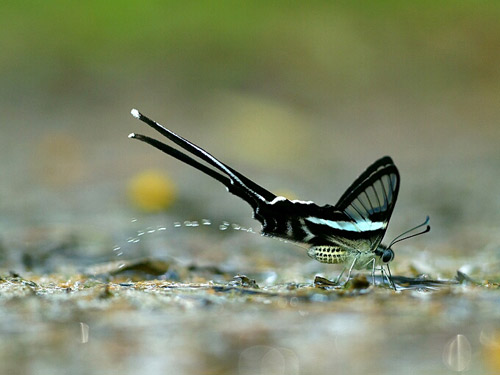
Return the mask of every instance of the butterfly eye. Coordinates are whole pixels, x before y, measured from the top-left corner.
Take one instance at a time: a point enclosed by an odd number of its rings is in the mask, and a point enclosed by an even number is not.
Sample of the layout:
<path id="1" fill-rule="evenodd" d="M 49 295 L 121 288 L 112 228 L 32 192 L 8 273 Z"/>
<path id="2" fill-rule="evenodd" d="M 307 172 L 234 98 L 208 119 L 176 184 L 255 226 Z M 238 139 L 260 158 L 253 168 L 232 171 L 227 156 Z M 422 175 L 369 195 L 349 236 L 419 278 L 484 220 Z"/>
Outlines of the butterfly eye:
<path id="1" fill-rule="evenodd" d="M 394 258 L 394 252 L 390 249 L 385 249 L 382 255 L 381 259 L 383 263 L 387 263 L 391 262 Z"/>

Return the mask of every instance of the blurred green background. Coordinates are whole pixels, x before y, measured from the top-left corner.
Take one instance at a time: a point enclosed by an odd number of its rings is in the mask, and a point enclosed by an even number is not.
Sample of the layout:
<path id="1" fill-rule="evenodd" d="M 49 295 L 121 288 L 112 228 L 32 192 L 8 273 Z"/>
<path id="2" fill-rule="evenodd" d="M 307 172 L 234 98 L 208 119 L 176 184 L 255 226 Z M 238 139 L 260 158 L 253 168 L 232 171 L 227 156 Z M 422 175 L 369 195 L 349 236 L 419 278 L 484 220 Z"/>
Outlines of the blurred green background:
<path id="1" fill-rule="evenodd" d="M 165 216 L 154 219 L 165 224 L 202 217 L 240 222 L 257 227 L 244 203 L 229 195 L 216 183 L 156 151 L 127 139 L 128 132 L 150 132 L 128 114 L 134 107 L 203 147 L 266 187 L 319 203 L 334 203 L 354 178 L 380 155 L 391 154 L 402 172 L 403 185 L 390 232 L 392 236 L 430 214 L 434 231 L 425 241 L 434 240 L 437 247 L 463 251 L 490 241 L 500 222 L 499 174 L 500 106 L 500 5 L 497 1 L 345 2 L 232 2 L 178 2 L 90 1 L 81 3 L 58 1 L 44 3 L 3 1 L 0 5 L 0 79 L 1 135 L 0 226 L 3 242 L 23 236 L 27 228 L 37 232 L 85 230 L 106 238 L 140 214 L 127 198 L 127 183 L 147 167 L 165 171 L 177 187 L 177 199 Z"/>

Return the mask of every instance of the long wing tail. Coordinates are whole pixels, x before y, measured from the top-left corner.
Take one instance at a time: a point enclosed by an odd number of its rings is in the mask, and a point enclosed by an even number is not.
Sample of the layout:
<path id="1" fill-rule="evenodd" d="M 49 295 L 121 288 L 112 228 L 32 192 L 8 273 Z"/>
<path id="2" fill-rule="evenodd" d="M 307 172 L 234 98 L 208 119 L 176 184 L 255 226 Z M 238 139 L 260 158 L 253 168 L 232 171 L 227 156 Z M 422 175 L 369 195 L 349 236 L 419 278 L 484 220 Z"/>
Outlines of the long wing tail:
<path id="1" fill-rule="evenodd" d="M 277 197 L 275 195 L 217 159 L 205 150 L 184 138 L 174 133 L 153 120 L 145 116 L 135 109 L 132 109 L 131 114 L 151 127 L 185 150 L 223 173 L 222 174 L 211 168 L 201 163 L 180 151 L 157 140 L 143 135 L 133 133 L 129 135 L 129 138 L 137 139 L 144 142 L 181 161 L 197 169 L 224 184 L 228 191 L 249 203 L 255 211 L 260 203 L 268 203 Z"/>

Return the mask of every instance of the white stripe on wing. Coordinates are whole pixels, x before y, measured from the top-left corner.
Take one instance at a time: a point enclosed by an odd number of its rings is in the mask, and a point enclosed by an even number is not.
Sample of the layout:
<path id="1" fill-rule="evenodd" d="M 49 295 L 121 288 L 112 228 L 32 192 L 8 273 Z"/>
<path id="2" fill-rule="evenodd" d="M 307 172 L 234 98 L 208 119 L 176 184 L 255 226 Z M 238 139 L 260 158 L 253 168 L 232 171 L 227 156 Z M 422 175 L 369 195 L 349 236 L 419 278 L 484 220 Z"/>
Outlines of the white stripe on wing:
<path id="1" fill-rule="evenodd" d="M 307 217 L 306 220 L 312 223 L 321 225 L 325 225 L 330 227 L 334 229 L 356 232 L 372 231 L 376 230 L 385 229 L 387 223 L 383 222 L 361 221 L 352 222 L 344 221 L 335 221 L 314 217 Z"/>

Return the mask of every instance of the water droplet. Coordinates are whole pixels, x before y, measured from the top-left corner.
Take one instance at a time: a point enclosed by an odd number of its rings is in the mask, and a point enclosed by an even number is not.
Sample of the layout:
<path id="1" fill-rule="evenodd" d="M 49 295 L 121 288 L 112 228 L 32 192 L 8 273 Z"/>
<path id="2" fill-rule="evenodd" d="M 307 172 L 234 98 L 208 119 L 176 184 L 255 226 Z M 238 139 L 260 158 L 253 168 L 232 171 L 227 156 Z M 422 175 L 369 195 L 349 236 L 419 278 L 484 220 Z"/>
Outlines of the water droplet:
<path id="1" fill-rule="evenodd" d="M 488 329 L 482 329 L 480 333 L 479 340 L 482 345 L 487 346 L 491 346 L 500 347 L 500 343 L 499 338 L 496 333 L 494 329 L 490 328 L 486 328 Z"/>
<path id="2" fill-rule="evenodd" d="M 81 338 L 80 342 L 83 343 L 87 343 L 89 340 L 89 325 L 86 324 L 82 322 L 80 322 L 81 336 Z"/>
<path id="3" fill-rule="evenodd" d="M 123 252 L 119 252 L 115 255 L 118 256 L 122 256 L 123 254 Z"/>
<path id="4" fill-rule="evenodd" d="M 324 302 L 328 301 L 328 296 L 324 294 L 316 293 L 310 297 L 310 301 L 313 302 Z"/>
<path id="5" fill-rule="evenodd" d="M 120 269 L 125 267 L 125 264 L 123 263 L 119 265 L 118 266 L 119 270 Z"/>
<path id="6" fill-rule="evenodd" d="M 128 244 L 129 243 L 133 243 L 134 242 L 134 238 L 130 237 L 127 239 Z"/>
<path id="7" fill-rule="evenodd" d="M 443 361 L 447 367 L 454 371 L 460 372 L 465 371 L 469 368 L 471 357 L 472 352 L 471 347 L 469 340 L 463 334 L 458 334 L 445 345 L 443 352 Z"/>
<path id="8" fill-rule="evenodd" d="M 191 226 L 191 221 L 184 221 L 184 226 L 189 227 Z"/>
<path id="9" fill-rule="evenodd" d="M 155 232 L 155 229 L 151 227 L 148 227 L 147 229 L 147 233 L 150 234 Z"/>
<path id="10" fill-rule="evenodd" d="M 158 227 L 157 230 L 160 231 L 164 231 L 168 228 L 164 227 Z"/>
<path id="11" fill-rule="evenodd" d="M 258 374 L 267 374 L 280 375 L 284 374 L 291 375 L 296 375 L 300 373 L 299 361 L 297 355 L 291 350 L 284 348 L 277 348 L 261 345 L 256 345 L 243 350 L 240 354 L 238 364 L 239 374 L 243 375 Z"/>
<path id="12" fill-rule="evenodd" d="M 179 222 L 174 222 L 173 225 L 175 228 L 181 227 L 183 225 Z"/>
<path id="13" fill-rule="evenodd" d="M 266 277 L 264 281 L 265 284 L 271 284 L 275 283 L 278 278 L 278 276 L 276 272 L 269 272 L 269 273 Z"/>
<path id="14" fill-rule="evenodd" d="M 197 221 L 192 221 L 191 223 L 191 227 L 197 227 L 199 226 L 199 222 Z"/>
<path id="15" fill-rule="evenodd" d="M 119 246 L 115 246 L 113 249 L 113 251 L 117 251 L 121 249 L 121 247 Z"/>
<path id="16" fill-rule="evenodd" d="M 222 230 L 227 230 L 229 228 L 230 224 L 229 222 L 225 221 L 224 220 L 220 226 L 219 224 L 219 229 Z"/>
<path id="17" fill-rule="evenodd" d="M 234 223 L 231 225 L 234 230 L 240 230 L 241 228 L 241 226 L 237 224 Z"/>
<path id="18" fill-rule="evenodd" d="M 137 222 L 137 219 L 136 218 L 132 218 L 131 221 L 133 223 Z"/>
<path id="19" fill-rule="evenodd" d="M 208 226 L 212 224 L 210 220 L 208 219 L 202 219 L 202 225 L 204 225 Z"/>
<path id="20" fill-rule="evenodd" d="M 145 234 L 145 232 L 143 231 L 138 231 L 137 234 L 139 236 L 141 236 Z"/>

